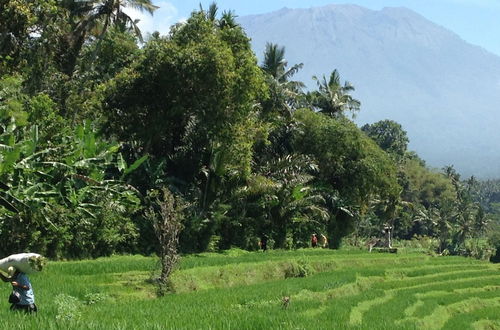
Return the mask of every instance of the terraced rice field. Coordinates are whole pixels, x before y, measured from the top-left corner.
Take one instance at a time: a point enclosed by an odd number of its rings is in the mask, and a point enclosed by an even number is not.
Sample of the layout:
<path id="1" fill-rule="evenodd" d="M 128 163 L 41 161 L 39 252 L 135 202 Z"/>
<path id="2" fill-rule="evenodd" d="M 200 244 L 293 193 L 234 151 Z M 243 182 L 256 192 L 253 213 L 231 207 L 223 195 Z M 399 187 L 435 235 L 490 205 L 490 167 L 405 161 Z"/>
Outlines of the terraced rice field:
<path id="1" fill-rule="evenodd" d="M 434 257 L 418 253 L 383 254 L 354 251 L 335 251 L 306 249 L 301 251 L 260 253 L 233 252 L 226 254 L 206 254 L 186 257 L 172 279 L 176 293 L 155 299 L 153 285 L 147 281 L 154 263 L 152 258 L 136 256 L 107 258 L 91 261 L 51 263 L 45 273 L 33 277 L 40 313 L 35 317 L 25 317 L 9 313 L 6 301 L 0 305 L 0 317 L 10 328 L 41 329 L 283 329 L 500 329 L 500 265 L 457 257 Z M 65 308 L 60 302 L 62 297 L 67 306 L 76 305 L 77 309 Z M 3 293 L 6 298 L 9 291 L 5 288 Z"/>

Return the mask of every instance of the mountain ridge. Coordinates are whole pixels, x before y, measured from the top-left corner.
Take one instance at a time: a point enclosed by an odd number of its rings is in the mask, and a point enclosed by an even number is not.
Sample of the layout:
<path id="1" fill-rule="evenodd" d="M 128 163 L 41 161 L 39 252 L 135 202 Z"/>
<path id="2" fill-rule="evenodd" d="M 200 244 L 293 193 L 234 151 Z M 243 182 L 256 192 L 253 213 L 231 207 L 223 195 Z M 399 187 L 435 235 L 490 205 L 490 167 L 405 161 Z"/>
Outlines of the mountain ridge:
<path id="1" fill-rule="evenodd" d="M 500 57 L 478 46 L 469 44 L 453 32 L 404 7 L 386 7 L 380 10 L 374 10 L 355 5 L 335 5 L 303 9 L 293 9 L 285 8 L 266 14 L 239 17 L 239 22 L 246 30 L 257 55 L 261 60 L 266 41 L 276 43 L 286 48 L 286 57 L 289 64 L 304 63 L 304 68 L 294 77 L 304 82 L 310 88 L 315 88 L 311 76 L 328 75 L 334 69 L 338 69 L 342 79 L 350 82 L 357 88 L 353 95 L 363 103 L 356 121 L 359 125 L 385 119 L 392 119 L 402 124 L 410 138 L 410 148 L 420 154 L 432 168 L 453 164 L 464 175 L 474 175 L 485 178 L 500 176 L 500 151 L 494 143 L 500 139 L 500 132 L 492 125 L 500 119 L 498 106 L 500 102 Z"/>

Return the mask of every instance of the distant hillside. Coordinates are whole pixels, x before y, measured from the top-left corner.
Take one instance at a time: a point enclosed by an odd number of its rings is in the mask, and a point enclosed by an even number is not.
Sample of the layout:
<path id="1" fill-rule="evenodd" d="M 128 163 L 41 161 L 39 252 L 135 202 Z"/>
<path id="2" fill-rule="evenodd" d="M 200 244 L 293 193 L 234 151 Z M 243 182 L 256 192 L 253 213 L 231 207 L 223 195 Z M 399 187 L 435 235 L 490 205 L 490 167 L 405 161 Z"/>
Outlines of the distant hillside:
<path id="1" fill-rule="evenodd" d="M 500 177 L 500 87 L 500 58 L 479 47 L 469 44 L 450 31 L 405 8 L 386 8 L 376 11 L 353 5 L 331 5 L 310 9 L 283 9 L 268 14 L 240 17 L 239 21 L 252 39 L 255 52 L 261 58 L 266 42 L 273 42 L 286 47 L 286 55 L 289 64 L 304 62 L 304 68 L 296 77 L 311 87 L 315 85 L 310 76 L 328 74 L 335 68 L 339 69 L 342 79 L 350 81 L 356 88 L 355 96 L 362 101 L 362 108 L 356 120 L 360 125 L 388 118 L 398 121 L 408 132 L 411 141 L 410 148 L 414 150 L 432 166 L 437 168 L 452 164 L 465 176 L 474 175 L 481 177 Z"/>

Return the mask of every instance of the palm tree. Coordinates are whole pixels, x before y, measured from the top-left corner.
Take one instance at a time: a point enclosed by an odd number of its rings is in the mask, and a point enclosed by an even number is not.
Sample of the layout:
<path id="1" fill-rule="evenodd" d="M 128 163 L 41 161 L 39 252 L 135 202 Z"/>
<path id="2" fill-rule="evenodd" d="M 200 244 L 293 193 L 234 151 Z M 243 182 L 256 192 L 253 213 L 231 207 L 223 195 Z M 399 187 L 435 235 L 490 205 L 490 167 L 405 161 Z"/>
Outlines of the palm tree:
<path id="1" fill-rule="evenodd" d="M 437 206 L 432 206 L 428 209 L 424 208 L 427 218 L 429 227 L 431 227 L 438 239 L 439 243 L 438 247 L 438 251 L 440 254 L 450 247 L 450 240 L 453 229 L 454 221 L 457 217 L 456 213 L 455 206 L 452 202 L 445 202 Z M 419 210 L 420 214 L 424 214 L 424 212 Z M 418 214 L 416 220 L 420 220 Z"/>
<path id="2" fill-rule="evenodd" d="M 460 182 L 460 174 L 455 170 L 453 165 L 448 165 L 444 167 L 443 166 L 443 171 L 446 177 L 450 179 L 451 182 L 457 190 L 459 190 Z"/>
<path id="3" fill-rule="evenodd" d="M 489 222 L 489 219 L 487 218 L 483 208 L 479 205 L 477 205 L 477 210 L 475 215 L 474 218 L 473 229 L 472 227 L 474 237 L 479 238 L 483 236 Z"/>
<path id="4" fill-rule="evenodd" d="M 355 117 L 355 112 L 359 111 L 361 103 L 356 99 L 353 98 L 349 93 L 355 90 L 353 86 L 347 81 L 342 85 L 340 81 L 340 77 L 338 71 L 335 69 L 331 74 L 328 81 L 324 75 L 320 81 L 315 75 L 313 78 L 317 83 L 318 87 L 318 91 L 315 91 L 310 94 L 312 105 L 318 109 L 321 112 L 333 117 L 344 115 L 346 111 L 350 111 Z"/>
<path id="5" fill-rule="evenodd" d="M 221 16 L 221 18 L 219 22 L 219 26 L 221 29 L 228 28 L 233 28 L 238 26 L 238 24 L 236 21 L 237 14 L 236 16 L 233 11 L 224 11 Z"/>
<path id="6" fill-rule="evenodd" d="M 285 46 L 280 47 L 276 44 L 271 43 L 267 43 L 266 48 L 264 54 L 264 59 L 261 67 L 265 72 L 269 74 L 274 78 L 281 83 L 288 82 L 291 77 L 295 74 L 303 67 L 302 63 L 294 65 L 289 69 L 287 69 L 288 62 L 285 59 Z M 298 82 L 294 82 L 294 84 L 299 84 L 302 88 L 304 83 Z"/>
<path id="7" fill-rule="evenodd" d="M 310 184 L 314 178 L 313 173 L 318 171 L 318 167 L 310 157 L 297 154 L 290 154 L 266 162 L 257 168 L 257 173 L 250 180 L 246 191 L 251 194 L 261 195 L 258 202 L 260 210 L 264 210 L 277 247 L 284 248 L 286 237 L 291 231 L 292 226 L 304 227 L 308 223 L 319 223 L 321 227 L 329 217 L 323 196 L 314 188 Z M 307 237 L 311 233 L 305 232 Z"/>
<path id="8" fill-rule="evenodd" d="M 302 94 L 302 90 L 305 86 L 302 82 L 289 80 L 303 67 L 302 63 L 293 65 L 291 68 L 287 68 L 288 63 L 285 59 L 285 48 L 272 43 L 267 43 L 264 55 L 264 59 L 261 68 L 268 76 L 268 82 L 271 92 L 271 100 L 273 108 L 277 108 L 279 112 L 287 118 L 291 118 L 291 114 L 300 105 L 300 97 Z"/>
<path id="9" fill-rule="evenodd" d="M 233 11 L 223 11 L 220 19 L 217 19 L 217 15 L 219 11 L 219 9 L 216 3 L 212 2 L 207 10 L 204 10 L 202 5 L 200 3 L 200 10 L 199 12 L 203 14 L 207 20 L 213 23 L 217 27 L 221 29 L 228 28 L 233 28 L 239 25 L 235 21 L 236 16 Z"/>
<path id="10" fill-rule="evenodd" d="M 140 30 L 137 25 L 138 21 L 133 19 L 124 12 L 124 8 L 130 8 L 138 10 L 142 12 L 147 12 L 152 15 L 155 10 L 160 8 L 152 4 L 152 0 L 64 0 L 61 5 L 68 11 L 69 31 L 61 36 L 61 62 L 60 64 L 62 72 L 70 76 L 73 74 L 76 62 L 84 43 L 90 35 L 101 39 L 111 25 L 132 30 L 137 37 L 142 41 L 142 35 Z"/>
<path id="11" fill-rule="evenodd" d="M 280 47 L 276 44 L 271 43 L 267 43 L 266 46 L 263 63 L 261 67 L 266 73 L 270 74 L 273 78 L 277 79 L 281 76 L 284 71 L 285 67 L 287 63 L 284 58 L 285 51 L 285 47 Z"/>
<path id="12" fill-rule="evenodd" d="M 146 12 L 153 15 L 154 11 L 160 7 L 153 5 L 151 0 L 109 0 L 101 1 L 96 1 L 96 6 L 94 7 L 95 15 L 95 20 L 101 21 L 101 35 L 105 33 L 110 25 L 116 25 L 130 28 L 138 38 L 142 41 L 142 34 L 137 25 L 138 21 L 133 19 L 122 10 L 125 8 L 130 8 L 138 10 L 141 12 Z"/>

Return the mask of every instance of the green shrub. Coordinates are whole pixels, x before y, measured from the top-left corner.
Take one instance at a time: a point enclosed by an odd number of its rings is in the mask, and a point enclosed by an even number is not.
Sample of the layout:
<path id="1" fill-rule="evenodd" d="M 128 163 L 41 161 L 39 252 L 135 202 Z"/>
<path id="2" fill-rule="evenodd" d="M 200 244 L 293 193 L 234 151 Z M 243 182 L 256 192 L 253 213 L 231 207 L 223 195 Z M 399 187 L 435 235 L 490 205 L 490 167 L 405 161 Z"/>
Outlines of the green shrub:
<path id="1" fill-rule="evenodd" d="M 465 245 L 465 254 L 466 256 L 481 260 L 489 260 L 494 254 L 495 256 L 496 251 L 495 246 L 491 245 L 489 241 L 485 239 L 469 239 L 471 240 L 466 240 Z"/>
<path id="2" fill-rule="evenodd" d="M 96 292 L 97 293 L 89 293 L 85 295 L 85 303 L 88 305 L 92 305 L 98 303 L 107 299 L 109 297 L 105 294 Z"/>
<path id="3" fill-rule="evenodd" d="M 311 265 L 304 260 L 297 260 L 299 261 L 292 260 L 294 261 L 287 262 L 285 265 L 284 272 L 284 276 L 285 278 L 289 278 L 306 277 L 310 275 L 314 272 L 314 270 Z"/>
<path id="4" fill-rule="evenodd" d="M 250 252 L 248 251 L 232 247 L 234 248 L 232 248 L 228 250 L 222 251 L 222 254 L 233 257 L 236 257 L 249 254 Z"/>
<path id="5" fill-rule="evenodd" d="M 294 248 L 294 241 L 293 237 L 291 233 L 288 233 L 286 237 L 285 242 L 284 248 L 288 250 L 290 250 Z"/>
<path id="6" fill-rule="evenodd" d="M 490 244 L 496 251 L 493 252 L 490 258 L 491 263 L 492 262 L 499 263 L 500 261 L 500 231 L 497 230 L 492 232 L 489 236 L 488 241 Z"/>
<path id="7" fill-rule="evenodd" d="M 439 248 L 439 243 L 438 239 L 432 237 L 426 236 L 415 235 L 410 242 L 412 243 L 412 247 L 416 248 L 420 248 L 428 250 L 435 251 Z"/>
<path id="8" fill-rule="evenodd" d="M 275 240 L 271 238 L 269 238 L 267 242 L 267 248 L 272 250 L 274 248 L 275 244 Z"/>
<path id="9" fill-rule="evenodd" d="M 219 252 L 219 245 L 221 238 L 220 236 L 216 235 L 212 235 L 210 238 L 206 251 L 207 252 Z"/>

